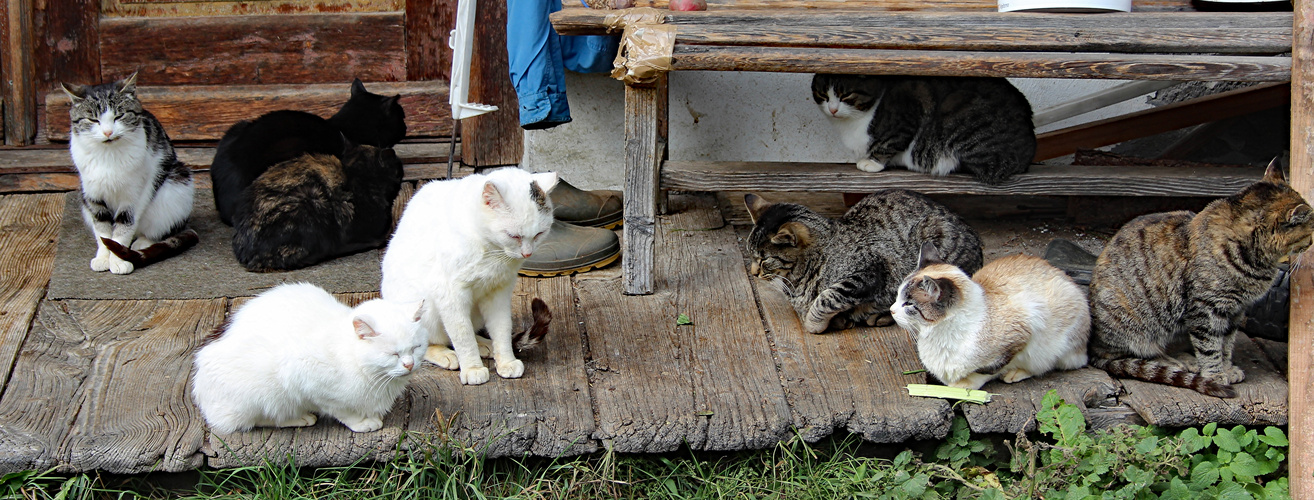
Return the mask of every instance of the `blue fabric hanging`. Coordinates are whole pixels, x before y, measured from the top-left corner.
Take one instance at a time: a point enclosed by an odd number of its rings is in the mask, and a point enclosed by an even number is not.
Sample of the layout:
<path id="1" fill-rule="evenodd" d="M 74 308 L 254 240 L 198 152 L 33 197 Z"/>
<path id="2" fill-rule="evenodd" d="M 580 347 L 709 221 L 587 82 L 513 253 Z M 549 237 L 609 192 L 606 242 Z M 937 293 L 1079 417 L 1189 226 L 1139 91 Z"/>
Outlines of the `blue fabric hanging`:
<path id="1" fill-rule="evenodd" d="M 619 36 L 559 36 L 551 26 L 548 15 L 562 9 L 561 0 L 507 0 L 507 45 L 510 76 L 518 97 L 521 126 L 526 129 L 545 129 L 571 121 L 565 86 L 564 70 L 586 73 L 609 72 L 616 54 Z"/>

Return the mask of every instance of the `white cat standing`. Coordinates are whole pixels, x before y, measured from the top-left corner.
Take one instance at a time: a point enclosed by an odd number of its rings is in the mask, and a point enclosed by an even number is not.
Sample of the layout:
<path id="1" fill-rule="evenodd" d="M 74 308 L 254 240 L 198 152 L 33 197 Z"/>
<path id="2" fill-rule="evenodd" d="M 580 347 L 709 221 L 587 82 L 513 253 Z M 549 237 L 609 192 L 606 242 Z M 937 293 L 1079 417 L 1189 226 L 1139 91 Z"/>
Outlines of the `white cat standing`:
<path id="1" fill-rule="evenodd" d="M 407 206 L 382 260 L 381 296 L 392 301 L 426 301 L 421 320 L 430 335 L 426 359 L 445 369 L 458 370 L 461 383 L 471 385 L 487 383 L 491 374 L 481 361 L 481 346 L 476 337 L 477 330 L 486 329 L 491 339 L 491 353 L 497 373 L 504 378 L 518 378 L 524 374 L 523 362 L 515 358 L 512 342 L 512 292 L 519 268 L 543 240 L 553 221 L 551 202 L 546 193 L 558 182 L 555 173 L 533 174 L 513 167 L 453 180 L 428 183 L 416 193 Z"/>
<path id="2" fill-rule="evenodd" d="M 115 255 L 101 242 L 101 238 L 111 239 L 124 247 L 141 250 L 182 231 L 192 211 L 194 188 L 190 169 L 179 161 L 166 133 L 156 118 L 142 107 L 136 96 L 136 73 L 123 80 L 92 86 L 65 84 L 60 85 L 73 102 L 70 111 L 70 152 L 80 177 L 83 218 L 96 236 L 97 253 L 90 263 L 91 270 L 127 274 L 134 270 L 134 264 Z"/>
<path id="3" fill-rule="evenodd" d="M 314 425 L 317 414 L 331 416 L 355 432 L 370 432 L 382 427 L 382 418 L 401 394 L 428 345 L 427 334 L 419 324 L 420 303 L 395 303 L 379 299 L 371 300 L 351 309 L 317 286 L 299 283 L 281 285 L 261 294 L 240 308 L 216 339 L 203 346 L 196 354 L 192 394 L 208 424 L 218 433 L 242 431 L 257 427 L 297 427 Z"/>

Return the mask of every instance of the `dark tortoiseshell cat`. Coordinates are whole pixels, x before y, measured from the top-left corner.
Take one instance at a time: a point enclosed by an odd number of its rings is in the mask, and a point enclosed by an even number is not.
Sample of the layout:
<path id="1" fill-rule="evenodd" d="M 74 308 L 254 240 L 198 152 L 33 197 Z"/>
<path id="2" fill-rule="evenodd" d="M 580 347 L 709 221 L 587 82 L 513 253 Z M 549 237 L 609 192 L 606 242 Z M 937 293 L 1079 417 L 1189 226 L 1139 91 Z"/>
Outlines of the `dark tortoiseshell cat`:
<path id="1" fill-rule="evenodd" d="M 1093 322 L 1089 349 L 1091 364 L 1112 374 L 1183 387 L 1219 397 L 1236 397 L 1235 383 L 1243 381 L 1245 373 L 1231 362 L 1236 331 L 1244 322 L 1244 311 L 1269 289 L 1277 273 L 1280 258 L 1309 248 L 1314 227 L 1311 206 L 1288 184 L 1274 161 L 1262 179 L 1233 196 L 1214 201 L 1197 214 L 1184 211 L 1141 216 L 1122 227 L 1099 256 L 1093 272 L 1090 293 Z M 1196 358 L 1179 359 L 1170 355 L 1188 341 Z"/>
<path id="2" fill-rule="evenodd" d="M 885 76 L 816 74 L 812 83 L 813 99 L 835 126 L 844 145 L 858 153 L 857 169 L 876 173 L 890 166 L 902 166 L 911 170 L 940 176 L 963 171 L 988 184 L 1000 184 L 1015 174 L 1026 171 L 1034 156 L 1036 147 L 1031 107 L 1025 96 L 1004 78 Z"/>
<path id="3" fill-rule="evenodd" d="M 748 254 L 752 260 L 752 273 L 776 283 L 790 300 L 806 330 L 811 333 L 821 333 L 829 328 L 842 329 L 861 324 L 890 324 L 889 308 L 895 299 L 902 279 L 917 268 L 919 252 L 923 242 L 931 242 L 941 249 L 944 260 L 972 274 L 982 266 L 982 243 L 977 233 L 947 208 L 918 193 L 901 190 L 887 190 L 866 196 L 838 219 L 831 220 L 801 205 L 789 203 L 770 203 L 755 194 L 745 195 L 745 201 L 754 225 L 747 243 Z"/>

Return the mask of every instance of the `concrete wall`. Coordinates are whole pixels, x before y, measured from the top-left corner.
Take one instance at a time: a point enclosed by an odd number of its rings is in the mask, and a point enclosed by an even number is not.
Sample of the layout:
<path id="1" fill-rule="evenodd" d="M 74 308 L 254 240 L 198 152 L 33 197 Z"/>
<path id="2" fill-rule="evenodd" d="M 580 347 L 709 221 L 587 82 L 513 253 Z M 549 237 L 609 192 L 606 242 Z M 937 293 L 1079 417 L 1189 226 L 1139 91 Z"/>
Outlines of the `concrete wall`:
<path id="1" fill-rule="evenodd" d="M 670 76 L 670 158 L 675 160 L 851 162 L 857 160 L 836 138 L 830 125 L 811 99 L 811 75 L 737 72 L 675 72 Z M 557 171 L 572 184 L 584 189 L 620 188 L 623 178 L 623 84 L 603 74 L 567 73 L 567 87 L 573 122 L 547 130 L 526 132 L 524 166 L 534 171 Z M 1018 79 L 1013 82 L 1029 97 L 1034 111 L 1072 100 L 1120 82 L 1104 80 L 1046 80 Z M 1050 125 L 1043 131 L 1148 107 L 1142 99 L 1137 99 Z"/>

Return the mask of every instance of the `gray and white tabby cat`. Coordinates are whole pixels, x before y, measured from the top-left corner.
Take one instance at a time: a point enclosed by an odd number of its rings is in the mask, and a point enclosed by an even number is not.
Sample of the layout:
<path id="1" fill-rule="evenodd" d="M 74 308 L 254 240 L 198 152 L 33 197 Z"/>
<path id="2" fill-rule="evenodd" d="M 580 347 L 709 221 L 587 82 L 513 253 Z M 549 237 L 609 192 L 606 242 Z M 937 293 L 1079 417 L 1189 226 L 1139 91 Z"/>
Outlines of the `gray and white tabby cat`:
<path id="1" fill-rule="evenodd" d="M 1034 157 L 1036 145 L 1031 107 L 1025 96 L 1004 78 L 841 75 L 816 74 L 812 83 L 813 99 L 838 130 L 843 144 L 860 155 L 856 168 L 868 172 L 879 172 L 890 166 L 902 166 L 914 171 L 940 176 L 963 171 L 988 184 L 999 184 L 1026 170 Z"/>
<path id="2" fill-rule="evenodd" d="M 902 190 L 886 190 L 869 195 L 852 207 L 839 219 L 831 220 L 801 205 L 789 203 L 771 203 L 754 194 L 745 195 L 745 202 L 754 225 L 747 242 L 747 253 L 752 260 L 751 273 L 777 284 L 791 301 L 806 331 L 819 334 L 829 328 L 843 329 L 862 324 L 882 326 L 889 324 L 889 307 L 895 301 L 901 279 L 917 268 L 919 250 L 923 242 L 929 241 L 944 249 L 945 260 L 971 273 L 980 268 L 983 260 L 981 239 L 973 229 L 945 207 L 918 193 Z"/>
<path id="3" fill-rule="evenodd" d="M 108 239 L 133 251 L 142 251 L 159 242 L 176 250 L 179 243 L 165 239 L 183 237 L 191 244 L 195 244 L 195 233 L 184 229 L 192 211 L 194 187 L 190 169 L 179 161 L 167 135 L 158 120 L 143 108 L 135 93 L 136 73 L 123 80 L 92 86 L 62 84 L 61 88 L 72 99 L 70 151 L 81 181 L 83 217 L 96 236 L 98 249 L 89 266 L 95 271 L 109 271 L 115 274 L 129 274 L 135 269 L 134 263 L 111 252 L 101 239 Z M 139 264 L 150 263 L 139 259 Z"/>

